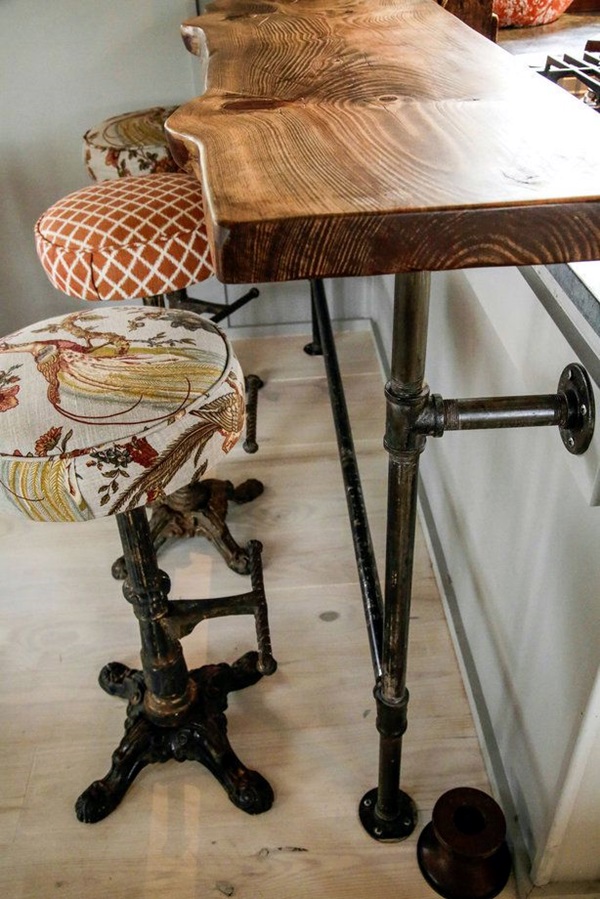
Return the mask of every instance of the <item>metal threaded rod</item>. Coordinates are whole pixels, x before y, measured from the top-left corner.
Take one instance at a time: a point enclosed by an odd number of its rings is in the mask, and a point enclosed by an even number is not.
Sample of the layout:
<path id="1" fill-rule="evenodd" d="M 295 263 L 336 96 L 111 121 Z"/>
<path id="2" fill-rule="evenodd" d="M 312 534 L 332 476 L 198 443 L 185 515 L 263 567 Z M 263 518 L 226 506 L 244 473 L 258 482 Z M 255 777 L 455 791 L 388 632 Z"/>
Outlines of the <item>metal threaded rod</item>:
<path id="1" fill-rule="evenodd" d="M 268 675 L 273 674 L 278 666 L 273 656 L 272 651 L 267 605 L 264 588 L 261 554 L 263 545 L 257 540 L 251 540 L 248 545 L 250 560 L 250 570 L 252 586 L 252 591 L 255 603 L 254 613 L 259 656 L 257 667 L 261 674 Z"/>

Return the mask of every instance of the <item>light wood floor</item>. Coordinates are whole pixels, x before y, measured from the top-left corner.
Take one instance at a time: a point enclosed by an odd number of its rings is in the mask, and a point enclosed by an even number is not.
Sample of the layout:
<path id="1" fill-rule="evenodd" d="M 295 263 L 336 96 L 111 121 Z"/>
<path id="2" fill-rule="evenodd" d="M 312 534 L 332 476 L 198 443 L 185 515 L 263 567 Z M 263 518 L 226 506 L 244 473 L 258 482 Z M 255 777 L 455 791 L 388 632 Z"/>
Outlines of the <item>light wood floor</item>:
<path id="1" fill-rule="evenodd" d="M 403 765 L 403 786 L 418 804 L 420 819 L 416 832 L 404 843 L 384 846 L 367 837 L 357 819 L 359 797 L 376 784 L 377 750 L 371 667 L 322 361 L 303 354 L 304 337 L 243 340 L 236 345 L 244 367 L 264 376 L 259 412 L 260 453 L 246 457 L 237 447 L 219 473 L 237 481 L 253 475 L 265 481 L 266 493 L 251 506 L 234 508 L 230 523 L 241 542 L 255 535 L 264 543 L 265 576 L 278 672 L 273 677 L 231 697 L 228 716 L 231 741 L 242 760 L 268 777 L 277 795 L 272 811 L 253 819 L 235 808 L 217 783 L 198 764 L 171 762 L 142 771 L 120 808 L 101 824 L 83 825 L 76 820 L 72 804 L 83 787 L 107 771 L 110 755 L 123 733 L 124 705 L 100 691 L 95 679 L 101 666 L 112 658 L 137 666 L 137 626 L 118 584 L 110 576 L 110 562 L 119 553 L 116 526 L 111 519 L 72 525 L 42 525 L 0 518 L 0 847 L 0 894 L 6 899 L 173 899 L 298 899 L 317 896 L 332 899 L 420 899 L 435 896 L 420 876 L 415 853 L 417 835 L 430 818 L 433 803 L 446 790 L 463 784 L 490 790 L 428 557 L 420 536 L 417 551 L 409 669 L 410 706 Z M 382 378 L 369 331 L 340 334 L 339 348 L 374 539 L 380 555 L 383 547 L 386 464 L 382 443 L 383 413 Z M 200 540 L 189 540 L 164 552 L 162 564 L 173 580 L 171 599 L 242 592 L 247 581 L 227 571 L 214 551 Z M 202 625 L 183 642 L 191 668 L 209 661 L 232 661 L 254 645 L 252 620 L 232 617 Z M 511 883 L 502 898 L 515 896 Z"/>

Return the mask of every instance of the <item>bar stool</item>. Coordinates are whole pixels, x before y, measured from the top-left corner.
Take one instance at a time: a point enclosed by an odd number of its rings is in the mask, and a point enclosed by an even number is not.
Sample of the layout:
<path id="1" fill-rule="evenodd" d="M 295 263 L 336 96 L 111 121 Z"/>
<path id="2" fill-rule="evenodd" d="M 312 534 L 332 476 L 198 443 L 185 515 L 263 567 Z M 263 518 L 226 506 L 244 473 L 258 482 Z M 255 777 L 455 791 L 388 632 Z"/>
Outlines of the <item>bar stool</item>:
<path id="1" fill-rule="evenodd" d="M 36 248 L 44 270 L 55 287 L 71 297 L 90 300 L 132 300 L 142 297 L 146 305 L 167 306 L 169 299 L 189 285 L 203 280 L 213 273 L 204 219 L 200 186 L 195 178 L 181 173 L 122 178 L 103 182 L 75 191 L 53 205 L 40 217 L 35 227 Z M 150 524 L 156 549 L 171 537 L 203 535 L 212 541 L 232 570 L 247 574 L 250 569 L 250 558 L 247 548 L 237 545 L 225 521 L 229 501 L 243 503 L 251 501 L 263 492 L 263 485 L 253 478 L 238 486 L 212 479 L 184 487 L 155 504 Z M 247 451 L 255 451 L 256 393 L 262 382 L 255 376 L 249 376 Z M 122 558 L 112 569 L 116 577 L 124 577 L 125 569 Z"/>
<path id="2" fill-rule="evenodd" d="M 125 734 L 113 756 L 109 774 L 91 784 L 76 801 L 76 814 L 81 821 L 94 822 L 104 818 L 119 804 L 132 780 L 148 764 L 169 759 L 199 761 L 220 781 L 234 804 L 251 815 L 269 809 L 274 797 L 270 786 L 262 776 L 242 765 L 229 744 L 225 714 L 228 693 L 249 686 L 276 669 L 271 649 L 259 542 L 251 543 L 252 591 L 220 599 L 168 600 L 169 578 L 158 568 L 144 506 L 190 482 L 195 483 L 234 446 L 241 433 L 244 415 L 242 371 L 227 338 L 216 326 L 197 315 L 185 311 L 121 306 L 68 314 L 40 322 L 0 339 L 0 510 L 38 521 L 80 521 L 115 514 L 123 547 L 127 573 L 123 591 L 139 622 L 142 670 L 134 670 L 115 662 L 104 667 L 99 678 L 104 691 L 128 700 Z M 259 651 L 248 652 L 232 665 L 222 663 L 188 671 L 180 642 L 202 620 L 222 615 L 247 613 L 255 616 Z"/>
<path id="3" fill-rule="evenodd" d="M 83 138 L 83 152 L 85 168 L 92 179 L 97 182 L 126 177 L 181 172 L 170 152 L 163 123 L 178 106 L 154 106 L 149 108 L 123 113 L 104 120 L 87 131 Z M 230 304 L 189 297 L 187 290 L 189 284 L 171 293 L 168 304 L 173 307 L 190 308 L 201 313 L 210 313 L 215 321 L 222 321 L 260 294 L 254 287 Z M 164 303 L 164 298 L 155 298 L 154 304 Z"/>

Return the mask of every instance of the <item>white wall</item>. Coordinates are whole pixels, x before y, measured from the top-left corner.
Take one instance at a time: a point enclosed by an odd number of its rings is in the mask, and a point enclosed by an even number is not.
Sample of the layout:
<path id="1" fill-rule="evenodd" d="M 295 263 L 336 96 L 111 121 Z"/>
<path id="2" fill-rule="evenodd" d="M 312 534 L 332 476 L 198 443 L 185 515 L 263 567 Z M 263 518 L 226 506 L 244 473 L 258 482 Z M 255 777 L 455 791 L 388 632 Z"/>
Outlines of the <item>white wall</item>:
<path id="1" fill-rule="evenodd" d="M 152 105 L 184 102 L 199 93 L 199 62 L 186 51 L 180 36 L 180 22 L 196 14 L 195 0 L 55 0 L 50 4 L 5 0 L 0 3 L 0 188 L 0 331 L 2 335 L 39 319 L 69 311 L 86 303 L 67 298 L 51 286 L 40 265 L 34 248 L 33 229 L 38 216 L 60 197 L 90 183 L 82 161 L 82 133 L 108 116 Z M 263 286 L 260 298 L 230 320 L 237 327 L 310 321 L 309 289 L 306 282 Z M 333 317 L 364 317 L 367 291 L 364 280 L 357 279 L 348 290 L 342 281 L 329 284 Z M 244 292 L 241 286 L 225 289 L 213 279 L 190 290 L 192 295 L 220 301 L 233 301 Z"/>
<path id="2" fill-rule="evenodd" d="M 537 882 L 600 878 L 600 783 L 589 775 L 599 748 L 595 742 L 598 710 L 593 699 L 600 658 L 600 509 L 591 506 L 599 456 L 599 434 L 587 455 L 579 458 L 566 454 L 556 429 L 538 429 L 452 433 L 429 441 L 422 458 L 422 478 L 435 529 L 433 544 L 442 556 L 443 587 L 447 593 L 486 746 L 507 814 L 514 810 L 519 820 L 510 820 L 519 863 L 525 862 Z M 427 377 L 433 392 L 452 397 L 555 392 L 561 368 L 577 356 L 516 269 L 433 275 Z M 384 333 L 389 330 L 391 285 L 388 280 L 377 286 L 372 312 L 381 319 Z M 584 722 L 590 735 L 582 744 L 581 733 Z"/>

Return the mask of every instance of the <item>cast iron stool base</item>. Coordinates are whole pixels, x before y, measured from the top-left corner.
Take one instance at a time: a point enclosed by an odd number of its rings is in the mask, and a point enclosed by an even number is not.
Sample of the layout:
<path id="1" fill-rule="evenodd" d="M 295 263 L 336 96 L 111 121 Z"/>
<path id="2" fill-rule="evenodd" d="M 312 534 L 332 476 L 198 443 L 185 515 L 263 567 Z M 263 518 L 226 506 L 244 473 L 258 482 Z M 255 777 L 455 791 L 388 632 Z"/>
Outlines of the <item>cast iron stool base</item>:
<path id="1" fill-rule="evenodd" d="M 156 552 L 170 539 L 199 536 L 208 539 L 216 548 L 230 569 L 246 576 L 250 570 L 248 547 L 242 547 L 233 538 L 226 521 L 229 501 L 241 505 L 252 501 L 264 492 L 264 485 L 256 479 L 249 479 L 235 487 L 231 481 L 216 479 L 205 479 L 180 489 L 163 501 L 153 504 L 150 520 L 150 529 L 154 547 Z M 123 580 L 126 575 L 125 559 L 122 555 L 113 563 L 112 570 L 113 578 Z"/>
<path id="2" fill-rule="evenodd" d="M 116 516 L 123 548 L 127 575 L 123 588 L 124 596 L 133 608 L 140 629 L 142 672 L 116 662 L 103 667 L 99 683 L 105 691 L 128 700 L 125 734 L 113 755 L 110 770 L 104 778 L 94 781 L 76 801 L 76 814 L 80 821 L 91 823 L 101 820 L 117 807 L 133 780 L 146 765 L 171 759 L 199 761 L 218 779 L 235 805 L 249 814 L 257 814 L 269 809 L 273 801 L 273 790 L 261 775 L 245 767 L 235 754 L 228 740 L 226 713 L 228 694 L 256 683 L 262 676 L 274 673 L 277 667 L 272 651 L 262 571 L 261 544 L 254 540 L 249 543 L 251 590 L 234 596 L 191 600 L 169 600 L 170 581 L 167 575 L 159 569 L 145 508 L 137 508 Z M 209 618 L 244 614 L 254 615 L 258 652 L 249 652 L 232 664 L 207 665 L 189 672 L 180 639 L 191 633 L 197 624 Z"/>
<path id="3" fill-rule="evenodd" d="M 508 880 L 511 869 L 511 857 L 505 840 L 506 828 L 504 816 L 498 804 L 487 794 L 472 788 L 457 788 L 447 792 L 437 801 L 432 814 L 432 820 L 423 830 L 418 840 L 417 857 L 421 871 L 425 879 L 434 890 L 447 899 L 491 899 L 501 892 Z"/>
<path id="4" fill-rule="evenodd" d="M 180 720 L 170 725 L 156 723 L 147 716 L 144 702 L 146 691 L 143 672 L 115 662 L 105 665 L 99 676 L 100 686 L 108 693 L 128 700 L 124 737 L 113 755 L 111 769 L 104 778 L 94 781 L 79 797 L 75 806 L 77 818 L 82 822 L 93 823 L 103 819 L 119 805 L 130 785 L 143 768 L 152 763 L 169 761 L 197 761 L 206 767 L 222 785 L 233 803 L 248 814 L 260 814 L 272 806 L 274 795 L 271 786 L 260 774 L 245 767 L 233 751 L 227 736 L 227 694 L 257 683 L 262 676 L 257 667 L 258 653 L 254 651 L 245 654 L 232 665 L 224 664 L 207 665 L 189 672 L 192 703 Z"/>

